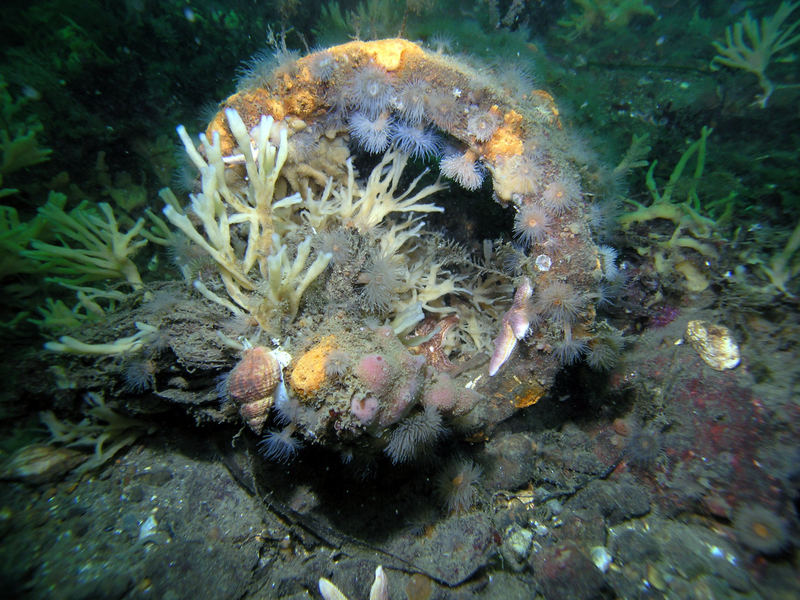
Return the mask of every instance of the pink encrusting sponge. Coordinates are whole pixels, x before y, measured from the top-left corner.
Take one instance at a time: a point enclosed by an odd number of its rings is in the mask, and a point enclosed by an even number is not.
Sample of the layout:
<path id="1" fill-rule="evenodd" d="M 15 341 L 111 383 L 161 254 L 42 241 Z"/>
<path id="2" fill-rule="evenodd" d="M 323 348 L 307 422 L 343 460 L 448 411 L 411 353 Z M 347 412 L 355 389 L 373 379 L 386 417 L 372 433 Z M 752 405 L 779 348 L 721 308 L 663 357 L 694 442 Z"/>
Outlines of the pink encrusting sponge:
<path id="1" fill-rule="evenodd" d="M 392 377 L 391 370 L 385 357 L 380 354 L 368 354 L 360 359 L 355 368 L 355 374 L 373 394 L 382 395 L 389 387 L 392 381 Z"/>

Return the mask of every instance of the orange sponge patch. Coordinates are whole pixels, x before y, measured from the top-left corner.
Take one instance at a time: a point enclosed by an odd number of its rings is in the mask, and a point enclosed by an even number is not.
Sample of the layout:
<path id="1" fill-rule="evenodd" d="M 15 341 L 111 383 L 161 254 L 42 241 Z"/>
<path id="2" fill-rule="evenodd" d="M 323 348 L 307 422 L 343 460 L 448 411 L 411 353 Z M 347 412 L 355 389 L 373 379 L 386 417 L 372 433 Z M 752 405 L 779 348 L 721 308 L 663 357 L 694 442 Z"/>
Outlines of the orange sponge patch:
<path id="1" fill-rule="evenodd" d="M 484 154 L 489 160 L 494 161 L 501 156 L 510 156 L 522 154 L 523 150 L 523 143 L 520 126 L 522 122 L 523 118 L 520 114 L 513 110 L 505 114 L 503 126 L 499 127 L 492 137 L 487 143 L 485 147 Z"/>
<path id="2" fill-rule="evenodd" d="M 298 90 L 297 92 L 289 95 L 286 99 L 286 107 L 288 112 L 302 118 L 306 118 L 312 114 L 318 105 L 317 99 L 312 93 L 307 90 Z"/>
<path id="3" fill-rule="evenodd" d="M 326 336 L 302 355 L 297 361 L 289 378 L 292 389 L 296 392 L 303 395 L 311 395 L 321 387 L 325 380 L 325 363 L 330 352 L 336 348 L 335 336 Z"/>

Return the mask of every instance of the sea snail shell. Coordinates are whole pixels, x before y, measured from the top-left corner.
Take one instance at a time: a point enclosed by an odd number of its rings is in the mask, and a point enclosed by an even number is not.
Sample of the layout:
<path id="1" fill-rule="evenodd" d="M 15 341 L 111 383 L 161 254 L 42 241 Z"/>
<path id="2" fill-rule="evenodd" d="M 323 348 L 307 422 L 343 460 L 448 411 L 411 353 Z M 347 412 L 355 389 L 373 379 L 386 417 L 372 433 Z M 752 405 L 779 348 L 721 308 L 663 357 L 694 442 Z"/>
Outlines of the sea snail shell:
<path id="1" fill-rule="evenodd" d="M 271 351 L 263 347 L 253 347 L 244 351 L 242 359 L 230 373 L 227 380 L 227 392 L 230 399 L 238 406 L 240 414 L 255 434 L 261 434 L 270 409 L 274 400 L 274 393 L 281 381 L 282 373 L 280 363 Z"/>

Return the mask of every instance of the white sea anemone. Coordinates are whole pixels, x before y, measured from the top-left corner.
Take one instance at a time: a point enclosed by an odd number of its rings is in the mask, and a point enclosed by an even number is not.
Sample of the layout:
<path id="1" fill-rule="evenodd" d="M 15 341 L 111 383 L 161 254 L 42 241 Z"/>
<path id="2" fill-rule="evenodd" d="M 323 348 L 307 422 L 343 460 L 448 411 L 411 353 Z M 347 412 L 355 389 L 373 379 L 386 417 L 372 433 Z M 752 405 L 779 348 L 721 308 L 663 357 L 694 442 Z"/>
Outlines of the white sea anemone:
<path id="1" fill-rule="evenodd" d="M 502 121 L 500 115 L 490 111 L 482 111 L 478 110 L 469 117 L 467 124 L 467 133 L 475 137 L 477 141 L 482 142 L 488 141 L 499 127 Z"/>
<path id="2" fill-rule="evenodd" d="M 581 197 L 581 193 L 579 185 L 574 180 L 562 177 L 555 180 L 546 185 L 542 194 L 541 201 L 543 205 L 551 214 L 560 215 L 573 208 Z"/>
<path id="3" fill-rule="evenodd" d="M 548 235 L 548 229 L 550 225 L 550 219 L 545 211 L 537 205 L 531 204 L 525 204 L 520 207 L 514 221 L 514 233 L 518 240 L 527 246 L 545 241 Z"/>
<path id="4" fill-rule="evenodd" d="M 466 512 L 475 505 L 478 499 L 478 491 L 476 485 L 482 474 L 482 469 L 471 460 L 456 460 L 447 465 L 437 478 L 437 491 L 443 504 L 448 511 L 454 513 Z"/>
<path id="5" fill-rule="evenodd" d="M 432 447 L 445 431 L 440 414 L 435 406 L 426 406 L 424 410 L 401 420 L 392 431 L 385 452 L 394 464 L 408 462 L 418 458 Z"/>
<path id="6" fill-rule="evenodd" d="M 393 300 L 395 291 L 401 283 L 401 268 L 389 257 L 379 255 L 374 257 L 368 265 L 359 276 L 358 283 L 362 283 L 361 298 L 368 311 L 381 312 L 387 310 Z"/>
<path id="7" fill-rule="evenodd" d="M 426 99 L 430 91 L 430 85 L 428 81 L 424 79 L 413 79 L 399 88 L 395 104 L 398 111 L 407 122 L 414 125 L 418 125 L 423 119 L 425 115 L 425 105 Z"/>
<path id="8" fill-rule="evenodd" d="M 427 159 L 435 157 L 440 154 L 440 139 L 431 129 L 418 125 L 413 125 L 405 123 L 400 123 L 395 128 L 393 140 L 394 143 L 400 151 L 408 154 L 413 158 Z"/>
<path id="9" fill-rule="evenodd" d="M 463 154 L 454 153 L 444 157 L 440 163 L 440 169 L 442 174 L 447 177 L 454 180 L 460 185 L 468 190 L 477 190 L 482 184 L 484 177 L 484 173 L 478 161 L 475 152 L 469 150 Z"/>
<path id="10" fill-rule="evenodd" d="M 347 86 L 346 95 L 349 103 L 373 118 L 388 108 L 395 92 L 390 75 L 382 68 L 374 64 L 368 64 L 355 72 L 352 79 Z"/>
<path id="11" fill-rule="evenodd" d="M 372 154 L 380 153 L 386 150 L 389 144 L 390 139 L 394 130 L 393 120 L 388 112 L 382 112 L 373 117 L 361 112 L 356 112 L 351 115 L 349 122 L 348 129 L 351 135 L 361 148 Z"/>
<path id="12" fill-rule="evenodd" d="M 555 281 L 540 289 L 534 306 L 536 311 L 548 317 L 566 324 L 574 322 L 577 318 L 585 303 L 585 297 L 568 283 Z"/>
<path id="13" fill-rule="evenodd" d="M 298 451 L 302 446 L 302 442 L 297 438 L 292 435 L 297 427 L 293 424 L 289 424 L 280 431 L 274 430 L 268 430 L 264 437 L 259 443 L 259 451 L 268 459 L 277 462 L 290 462 L 296 455 Z"/>

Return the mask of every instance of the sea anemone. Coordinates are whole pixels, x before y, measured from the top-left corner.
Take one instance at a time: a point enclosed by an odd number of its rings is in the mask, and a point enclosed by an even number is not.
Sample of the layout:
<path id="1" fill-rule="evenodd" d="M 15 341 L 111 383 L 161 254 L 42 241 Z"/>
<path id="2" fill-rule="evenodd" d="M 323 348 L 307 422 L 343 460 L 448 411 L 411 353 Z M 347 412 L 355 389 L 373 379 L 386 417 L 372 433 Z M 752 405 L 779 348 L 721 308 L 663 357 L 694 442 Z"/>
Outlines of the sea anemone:
<path id="1" fill-rule="evenodd" d="M 177 166 L 174 171 L 171 178 L 171 186 L 173 190 L 186 194 L 199 191 L 201 181 L 196 168 L 190 161 L 186 152 L 182 152 L 183 156 L 176 154 L 176 160 Z"/>
<path id="2" fill-rule="evenodd" d="M 742 507 L 734 516 L 733 523 L 737 538 L 741 544 L 754 551 L 767 556 L 781 554 L 789 545 L 790 540 L 787 524 L 781 517 L 763 506 L 755 505 Z"/>
<path id="3" fill-rule="evenodd" d="M 266 49 L 262 49 L 246 61 L 238 70 L 236 86 L 238 90 L 259 88 L 269 82 L 274 64 L 274 56 L 272 52 Z"/>
<path id="4" fill-rule="evenodd" d="M 540 187 L 540 182 L 543 174 L 541 166 L 533 156 L 527 155 L 516 155 L 506 159 L 499 167 L 508 181 L 508 186 L 517 193 L 522 194 L 529 194 L 537 191 Z"/>
<path id="5" fill-rule="evenodd" d="M 298 398 L 294 395 L 290 396 L 286 391 L 285 384 L 280 381 L 278 391 L 274 396 L 274 402 L 272 408 L 275 414 L 275 421 L 281 425 L 289 425 L 297 422 L 301 412 L 301 406 Z"/>
<path id="6" fill-rule="evenodd" d="M 143 303 L 142 308 L 150 314 L 158 314 L 162 315 L 169 312 L 173 311 L 176 306 L 179 302 L 178 298 L 172 290 L 168 289 L 163 289 L 153 292 L 149 299 Z"/>
<path id="7" fill-rule="evenodd" d="M 382 312 L 387 310 L 391 305 L 395 293 L 401 282 L 401 270 L 390 257 L 376 255 L 359 276 L 358 283 L 363 284 L 361 292 L 361 298 L 367 310 L 374 312 Z"/>
<path id="8" fill-rule="evenodd" d="M 436 157 L 440 154 L 440 138 L 430 129 L 420 125 L 412 125 L 405 123 L 400 123 L 395 128 L 393 142 L 401 152 L 407 153 L 413 158 L 426 159 Z"/>
<path id="9" fill-rule="evenodd" d="M 388 112 L 382 112 L 373 117 L 361 112 L 357 112 L 351 115 L 349 122 L 348 129 L 352 137 L 359 145 L 363 149 L 370 153 L 379 153 L 384 151 L 388 147 L 391 136 L 394 130 L 393 120 Z"/>
<path id="10" fill-rule="evenodd" d="M 629 441 L 625 448 L 625 454 L 628 464 L 643 470 L 653 470 L 658 464 L 658 462 L 663 453 L 663 442 L 661 432 L 653 428 L 642 428 L 635 432 L 629 439 Z"/>
<path id="11" fill-rule="evenodd" d="M 304 129 L 291 135 L 290 142 L 288 145 L 288 155 L 291 161 L 299 163 L 306 162 L 319 151 L 319 146 L 320 132 L 317 127 L 312 126 Z"/>
<path id="12" fill-rule="evenodd" d="M 228 390 L 228 382 L 230 371 L 228 371 L 217 375 L 214 379 L 214 385 L 216 396 L 224 403 L 230 401 Z"/>
<path id="13" fill-rule="evenodd" d="M 292 75 L 296 69 L 296 63 L 301 54 L 297 51 L 287 49 L 284 43 L 275 50 L 261 50 L 249 59 L 241 69 L 237 81 L 237 90 L 253 89 L 269 85 L 275 77 L 283 74 Z"/>
<path id="14" fill-rule="evenodd" d="M 331 253 L 331 263 L 335 265 L 342 265 L 346 263 L 350 257 L 353 241 L 348 230 L 344 228 L 338 228 L 331 231 L 321 232 L 317 238 L 318 244 L 318 252 L 322 254 Z"/>
<path id="15" fill-rule="evenodd" d="M 430 37 L 427 45 L 437 54 L 442 54 L 451 52 L 454 44 L 452 37 L 447 34 L 439 32 Z"/>
<path id="16" fill-rule="evenodd" d="M 596 201 L 589 206 L 588 215 L 588 222 L 593 235 L 596 239 L 603 240 L 611 238 L 614 232 L 614 227 L 617 221 L 620 205 L 616 200 L 605 200 L 601 201 Z"/>
<path id="17" fill-rule="evenodd" d="M 416 459 L 430 449 L 445 431 L 440 413 L 434 406 L 426 406 L 423 411 L 407 417 L 399 422 L 390 434 L 389 441 L 384 451 L 394 464 L 405 463 Z"/>
<path id="18" fill-rule="evenodd" d="M 482 473 L 482 469 L 471 460 L 457 460 L 450 463 L 437 477 L 437 492 L 445 508 L 452 513 L 466 512 L 476 504 L 479 496 L 476 485 Z"/>
<path id="19" fill-rule="evenodd" d="M 327 355 L 324 366 L 326 378 L 339 378 L 345 375 L 352 361 L 352 359 L 346 351 L 339 349 L 334 349 Z"/>
<path id="20" fill-rule="evenodd" d="M 548 231 L 550 220 L 546 212 L 539 207 L 533 204 L 524 204 L 519 209 L 515 217 L 514 224 L 514 231 L 515 235 L 519 241 L 527 246 L 542 242 L 547 239 Z"/>
<path id="21" fill-rule="evenodd" d="M 259 325 L 255 318 L 248 313 L 242 311 L 232 315 L 220 323 L 220 329 L 229 337 L 235 338 L 244 337 L 251 341 L 258 335 Z"/>
<path id="22" fill-rule="evenodd" d="M 534 83 L 534 78 L 528 69 L 518 60 L 511 60 L 499 62 L 492 70 L 496 75 L 496 85 L 511 97 L 520 97 L 527 94 L 533 89 Z"/>
<path id="23" fill-rule="evenodd" d="M 262 455 L 270 461 L 288 463 L 295 457 L 298 451 L 302 446 L 302 442 L 298 439 L 292 436 L 296 428 L 295 424 L 289 424 L 280 431 L 274 430 L 269 430 L 258 444 L 259 449 Z"/>
<path id="24" fill-rule="evenodd" d="M 359 110 L 374 118 L 389 107 L 395 92 L 390 76 L 383 68 L 371 63 L 356 71 L 346 90 L 346 95 L 349 102 Z"/>
<path id="25" fill-rule="evenodd" d="M 427 98 L 427 106 L 429 110 L 428 116 L 438 128 L 445 130 L 449 130 L 456 125 L 463 112 L 462 106 L 459 102 L 458 98 L 453 93 L 446 91 L 441 90 L 432 92 Z"/>
<path id="26" fill-rule="evenodd" d="M 477 190 L 481 185 L 483 181 L 484 175 L 482 168 L 477 160 L 477 156 L 475 152 L 469 150 L 462 154 L 455 153 L 444 157 L 440 163 L 440 170 L 443 175 L 454 180 L 460 185 L 468 190 Z"/>
<path id="27" fill-rule="evenodd" d="M 478 142 L 485 142 L 489 140 L 501 124 L 501 117 L 497 114 L 491 111 L 481 111 L 470 116 L 467 125 L 467 133 L 475 137 Z"/>
<path id="28" fill-rule="evenodd" d="M 618 256 L 617 250 L 610 246 L 606 245 L 598 245 L 598 258 L 600 262 L 604 277 L 609 281 L 615 281 L 620 275 L 619 269 L 616 263 Z"/>
<path id="29" fill-rule="evenodd" d="M 567 158 L 577 164 L 589 166 L 597 166 L 600 162 L 598 153 L 593 138 L 586 132 L 580 132 L 572 130 L 569 132 L 562 130 L 555 142 L 562 146 L 564 152 Z"/>
<path id="30" fill-rule="evenodd" d="M 535 311 L 555 320 L 565 323 L 574 322 L 584 305 L 584 296 L 568 283 L 554 281 L 540 290 L 534 306 Z"/>
<path id="31" fill-rule="evenodd" d="M 571 334 L 571 329 L 568 328 L 564 338 L 553 345 L 553 353 L 561 365 L 570 365 L 579 361 L 586 352 L 588 347 L 586 339 L 573 337 Z"/>
<path id="32" fill-rule="evenodd" d="M 189 240 L 183 233 L 178 232 L 171 235 L 169 239 L 169 245 L 167 249 L 167 253 L 171 262 L 187 280 L 193 280 L 200 274 L 216 269 L 216 264 L 213 258 L 198 245 Z"/>
<path id="33" fill-rule="evenodd" d="M 308 63 L 309 71 L 312 77 L 321 81 L 326 82 L 332 77 L 336 70 L 337 66 L 335 58 L 333 54 L 327 51 L 320 51 L 310 55 Z"/>
<path id="34" fill-rule="evenodd" d="M 587 213 L 589 226 L 592 232 L 599 237 L 605 237 L 598 234 L 600 234 L 606 230 L 608 222 L 608 216 L 603 203 L 595 202 L 590 204 Z"/>
<path id="35" fill-rule="evenodd" d="M 616 364 L 619 358 L 624 342 L 622 334 L 617 330 L 613 329 L 608 331 L 604 331 L 589 341 L 586 361 L 590 367 L 596 370 L 607 370 L 613 368 Z"/>
<path id="36" fill-rule="evenodd" d="M 607 308 L 615 304 L 615 300 L 619 293 L 618 286 L 613 286 L 606 282 L 600 282 L 592 293 L 587 294 L 587 297 L 595 300 L 597 308 Z"/>
<path id="37" fill-rule="evenodd" d="M 430 91 L 430 85 L 428 81 L 424 79 L 414 79 L 404 84 L 398 91 L 395 104 L 398 111 L 409 123 L 416 125 L 420 123 L 425 115 L 425 105 L 426 99 Z"/>
<path id="38" fill-rule="evenodd" d="M 581 193 L 580 188 L 574 180 L 566 178 L 560 178 L 548 183 L 542 194 L 541 200 L 542 204 L 551 214 L 560 215 L 573 208 L 581 197 Z"/>
<path id="39" fill-rule="evenodd" d="M 610 345 L 605 343 L 602 339 L 596 338 L 589 341 L 586 361 L 590 367 L 596 370 L 607 370 L 612 368 L 617 362 L 619 355 L 617 350 Z"/>
<path id="40" fill-rule="evenodd" d="M 144 351 L 150 357 L 156 356 L 171 347 L 171 345 L 174 340 L 172 332 L 167 329 L 159 329 L 153 333 L 148 335 L 145 342 Z"/>
<path id="41" fill-rule="evenodd" d="M 123 378 L 125 391 L 136 393 L 141 393 L 152 388 L 155 382 L 155 364 L 151 359 L 135 358 L 126 361 L 123 366 Z"/>

